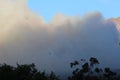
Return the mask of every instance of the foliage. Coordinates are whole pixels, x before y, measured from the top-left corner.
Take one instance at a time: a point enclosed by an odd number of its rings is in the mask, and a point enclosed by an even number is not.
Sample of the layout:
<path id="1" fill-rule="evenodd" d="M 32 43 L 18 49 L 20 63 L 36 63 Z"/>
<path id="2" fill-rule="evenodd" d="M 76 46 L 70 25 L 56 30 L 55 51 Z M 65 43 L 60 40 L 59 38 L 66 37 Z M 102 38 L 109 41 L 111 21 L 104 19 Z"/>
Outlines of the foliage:
<path id="1" fill-rule="evenodd" d="M 22 64 L 24 65 L 17 64 L 17 67 L 15 67 L 5 64 L 1 64 L 0 67 L 0 80 L 59 80 L 58 77 L 53 73 L 55 72 L 51 72 L 48 76 L 45 72 L 41 72 L 36 69 L 34 64 L 28 64 L 30 65 L 26 64 Z"/>
<path id="2" fill-rule="evenodd" d="M 110 68 L 106 68 L 102 69 L 96 66 L 99 65 L 99 60 L 98 62 L 97 58 L 92 57 L 88 60 L 90 61 L 86 61 L 85 59 L 81 59 L 80 63 L 81 61 L 81 65 L 78 61 L 71 62 L 73 63 L 70 63 L 70 67 L 74 69 L 72 73 L 72 76 L 67 78 L 69 79 L 67 80 L 117 80 L 117 78 L 116 73 L 110 70 Z"/>
<path id="3" fill-rule="evenodd" d="M 120 76 L 118 75 L 109 68 L 105 68 L 103 69 L 99 68 L 99 64 L 100 64 L 98 60 L 96 59 L 98 58 L 91 57 L 88 61 L 85 59 L 81 59 L 80 62 L 76 61 L 70 63 L 70 66 L 72 70 L 73 68 L 72 76 L 68 77 L 68 80 L 120 80 Z M 21 64 L 23 65 L 17 64 L 17 66 L 16 67 L 10 66 L 12 65 L 4 64 L 0 64 L 0 80 L 60 80 L 57 75 L 53 72 L 49 73 L 51 74 L 46 74 L 45 71 L 43 72 L 37 70 L 35 66 L 35 64 Z"/>

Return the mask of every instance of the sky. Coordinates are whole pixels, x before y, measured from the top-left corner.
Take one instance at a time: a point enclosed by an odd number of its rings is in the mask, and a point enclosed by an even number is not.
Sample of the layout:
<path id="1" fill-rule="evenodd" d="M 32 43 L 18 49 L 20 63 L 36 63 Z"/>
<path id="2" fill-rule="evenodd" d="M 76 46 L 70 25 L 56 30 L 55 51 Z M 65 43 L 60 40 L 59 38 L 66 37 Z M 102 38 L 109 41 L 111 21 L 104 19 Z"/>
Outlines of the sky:
<path id="1" fill-rule="evenodd" d="M 119 11 L 120 4 L 119 6 L 120 0 L 28 0 L 28 4 L 29 8 L 42 16 L 47 22 L 51 20 L 53 16 L 57 13 L 61 13 L 65 15 L 71 15 L 69 16 L 73 15 L 71 16 L 78 15 L 83 15 L 89 12 L 97 11 L 101 12 L 106 19 L 113 17 L 119 17 L 120 15 L 120 9 Z"/>

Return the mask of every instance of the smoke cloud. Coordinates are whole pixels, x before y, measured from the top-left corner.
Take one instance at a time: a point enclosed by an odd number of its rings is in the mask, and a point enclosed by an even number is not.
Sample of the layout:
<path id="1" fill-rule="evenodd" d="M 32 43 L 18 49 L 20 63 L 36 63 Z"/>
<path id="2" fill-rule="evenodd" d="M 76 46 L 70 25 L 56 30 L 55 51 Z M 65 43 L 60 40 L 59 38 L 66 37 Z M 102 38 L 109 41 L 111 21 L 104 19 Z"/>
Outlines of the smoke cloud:
<path id="1" fill-rule="evenodd" d="M 67 73 L 69 70 L 69 63 L 75 60 L 79 60 L 82 58 L 97 57 L 102 63 L 102 65 L 106 66 L 110 66 L 113 68 L 119 68 L 120 64 L 116 63 L 120 58 L 119 32 L 116 26 L 112 21 L 106 20 L 104 18 L 99 12 L 95 12 L 86 14 L 83 16 L 65 16 L 61 14 L 56 14 L 58 15 L 54 16 L 51 22 L 47 24 L 44 21 L 40 16 L 32 12 L 28 9 L 26 3 L 28 2 L 25 0 L 0 0 L 0 63 L 16 64 L 16 62 L 21 63 L 35 63 L 40 70 L 52 70 L 58 73 L 63 73 L 61 72 Z"/>

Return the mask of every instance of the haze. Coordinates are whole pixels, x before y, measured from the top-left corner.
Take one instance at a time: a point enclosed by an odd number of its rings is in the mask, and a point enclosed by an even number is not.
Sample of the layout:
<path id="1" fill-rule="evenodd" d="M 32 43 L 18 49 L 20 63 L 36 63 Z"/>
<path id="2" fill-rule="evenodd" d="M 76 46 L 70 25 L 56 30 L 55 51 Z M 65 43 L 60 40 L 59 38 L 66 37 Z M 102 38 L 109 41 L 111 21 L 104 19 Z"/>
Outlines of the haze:
<path id="1" fill-rule="evenodd" d="M 90 56 L 96 57 L 101 61 L 103 66 L 110 66 L 113 68 L 119 68 L 120 64 L 115 63 L 120 60 L 120 48 L 119 41 L 120 43 L 119 36 L 120 38 L 119 31 L 119 26 L 116 25 L 114 21 L 110 20 L 111 19 L 106 20 L 100 12 L 96 12 L 88 13 L 84 15 L 80 16 L 67 16 L 63 14 L 59 13 L 54 16 L 50 23 L 46 24 L 42 17 L 35 13 L 30 10 L 27 5 L 25 0 L 20 0 L 16 1 L 10 0 L 0 0 L 0 63 L 6 63 L 14 65 L 18 62 L 19 63 L 35 63 L 37 67 L 41 70 L 45 70 L 50 71 L 52 70 L 61 75 L 63 70 L 65 72 L 63 73 L 68 73 L 69 69 L 69 63 L 75 60 L 79 60 L 82 58 L 88 59 Z"/>

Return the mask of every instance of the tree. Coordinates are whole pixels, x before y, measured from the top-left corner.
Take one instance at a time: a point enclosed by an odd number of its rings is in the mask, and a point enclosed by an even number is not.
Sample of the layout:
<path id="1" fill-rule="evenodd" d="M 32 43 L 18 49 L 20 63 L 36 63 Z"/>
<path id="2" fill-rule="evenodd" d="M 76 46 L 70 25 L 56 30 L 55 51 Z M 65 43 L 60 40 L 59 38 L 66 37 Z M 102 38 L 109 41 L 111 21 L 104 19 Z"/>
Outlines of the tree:
<path id="1" fill-rule="evenodd" d="M 39 71 L 35 68 L 35 64 L 31 63 L 33 64 L 21 64 L 23 65 L 17 64 L 17 67 L 15 67 L 5 64 L 1 64 L 0 67 L 0 80 L 9 80 L 7 79 L 12 80 L 59 80 L 59 79 L 55 74 L 54 72 L 51 72 L 51 74 L 46 74 L 45 72 L 41 72 Z"/>
<path id="2" fill-rule="evenodd" d="M 90 61 L 85 62 L 87 61 L 85 59 L 81 59 L 81 62 L 83 62 L 83 64 L 80 64 L 82 66 L 79 68 L 77 67 L 77 68 L 73 70 L 72 75 L 72 76 L 67 79 L 70 80 L 105 80 L 105 79 L 109 80 L 113 80 L 116 78 L 114 78 L 116 75 L 117 74 L 109 69 L 111 68 L 105 68 L 103 73 L 103 70 L 100 68 L 95 66 L 98 65 L 99 65 L 99 60 L 98 62 L 97 58 L 92 57 L 88 60 Z M 75 62 L 70 63 L 70 67 L 72 68 L 78 66 L 79 64 L 79 62 L 77 61 L 73 61 Z M 101 73 L 103 74 L 98 74 Z"/>
<path id="3" fill-rule="evenodd" d="M 0 66 L 0 80 L 7 80 L 7 79 L 11 80 L 15 80 L 15 76 L 14 78 L 15 73 L 15 71 L 14 73 L 15 68 L 9 65 L 5 64 L 1 65 Z"/>
<path id="4" fill-rule="evenodd" d="M 56 76 L 54 72 L 51 72 L 49 76 L 49 80 L 59 80 L 58 76 Z"/>
<path id="5" fill-rule="evenodd" d="M 15 69 L 17 80 L 31 80 L 36 72 L 37 72 L 37 69 L 36 69 L 34 64 L 32 64 L 26 65 L 28 64 L 21 65 L 17 64 L 17 67 Z"/>

